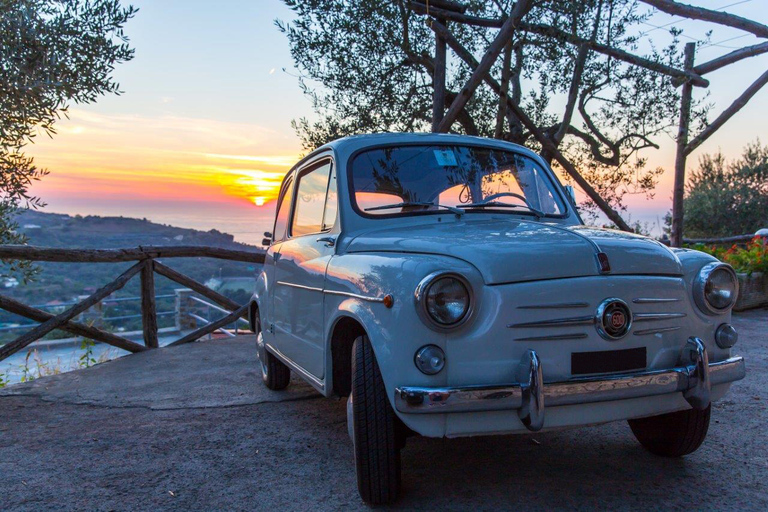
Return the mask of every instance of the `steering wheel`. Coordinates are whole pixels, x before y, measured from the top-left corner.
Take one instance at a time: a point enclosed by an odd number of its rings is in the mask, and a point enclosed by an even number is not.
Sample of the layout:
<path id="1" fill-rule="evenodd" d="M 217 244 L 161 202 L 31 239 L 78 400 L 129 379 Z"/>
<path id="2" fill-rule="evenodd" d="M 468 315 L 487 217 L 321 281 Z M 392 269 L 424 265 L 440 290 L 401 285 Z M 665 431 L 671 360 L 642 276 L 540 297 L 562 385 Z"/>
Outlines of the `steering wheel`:
<path id="1" fill-rule="evenodd" d="M 526 206 L 532 210 L 536 210 L 525 197 L 519 194 L 510 192 L 503 192 L 495 194 L 486 197 L 481 203 L 487 203 L 492 201 L 501 197 L 513 197 L 521 200 Z"/>

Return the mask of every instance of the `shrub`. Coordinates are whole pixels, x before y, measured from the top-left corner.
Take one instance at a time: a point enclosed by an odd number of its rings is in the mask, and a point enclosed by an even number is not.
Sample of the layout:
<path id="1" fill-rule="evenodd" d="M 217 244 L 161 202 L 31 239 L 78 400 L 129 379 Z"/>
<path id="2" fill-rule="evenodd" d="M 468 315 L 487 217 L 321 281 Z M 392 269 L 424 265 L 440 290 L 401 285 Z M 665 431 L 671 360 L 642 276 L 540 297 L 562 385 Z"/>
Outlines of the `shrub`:
<path id="1" fill-rule="evenodd" d="M 761 237 L 755 237 L 744 247 L 740 247 L 735 244 L 729 248 L 699 244 L 692 248 L 705 252 L 714 256 L 720 260 L 729 264 L 738 272 L 751 274 L 753 272 L 759 272 L 768 273 L 768 239 Z"/>

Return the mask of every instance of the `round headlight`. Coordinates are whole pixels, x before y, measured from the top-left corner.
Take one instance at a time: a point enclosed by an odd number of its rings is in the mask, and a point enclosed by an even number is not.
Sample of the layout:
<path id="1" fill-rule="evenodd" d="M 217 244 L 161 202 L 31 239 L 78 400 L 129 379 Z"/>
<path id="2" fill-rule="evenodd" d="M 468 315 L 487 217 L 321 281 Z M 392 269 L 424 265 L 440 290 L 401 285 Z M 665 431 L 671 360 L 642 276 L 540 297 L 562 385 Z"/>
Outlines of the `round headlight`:
<path id="1" fill-rule="evenodd" d="M 709 314 L 720 314 L 728 311 L 735 303 L 738 296 L 738 280 L 734 271 L 729 265 L 717 262 L 713 262 L 704 266 L 700 271 L 694 284 L 694 297 L 700 309 Z"/>
<path id="2" fill-rule="evenodd" d="M 462 276 L 455 274 L 436 273 L 429 276 L 422 281 L 417 288 L 416 293 L 417 308 L 421 308 L 421 312 L 432 325 L 440 329 L 447 329 L 454 328 L 463 323 L 469 316 L 471 305 L 470 285 Z"/>

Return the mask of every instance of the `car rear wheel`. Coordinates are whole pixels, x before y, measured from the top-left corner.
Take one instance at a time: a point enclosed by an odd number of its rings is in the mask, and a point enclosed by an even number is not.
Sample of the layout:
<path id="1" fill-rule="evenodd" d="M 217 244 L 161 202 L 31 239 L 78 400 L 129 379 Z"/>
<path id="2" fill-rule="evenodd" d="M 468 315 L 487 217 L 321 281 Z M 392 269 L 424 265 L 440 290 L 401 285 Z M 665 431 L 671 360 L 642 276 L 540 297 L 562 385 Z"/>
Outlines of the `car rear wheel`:
<path id="1" fill-rule="evenodd" d="M 290 369 L 273 355 L 266 350 L 263 334 L 260 327 L 260 323 L 258 319 L 254 322 L 257 333 L 257 353 L 260 365 L 262 375 L 262 379 L 267 388 L 274 390 L 283 390 L 290 384 Z"/>
<path id="2" fill-rule="evenodd" d="M 711 405 L 703 410 L 692 409 L 645 418 L 629 420 L 629 424 L 633 433 L 642 446 L 654 454 L 667 457 L 680 457 L 691 453 L 698 449 L 706 437 L 710 421 Z"/>
<path id="3" fill-rule="evenodd" d="M 401 471 L 400 450 L 402 444 L 402 434 L 398 419 L 388 399 L 379 367 L 367 336 L 360 336 L 354 342 L 352 354 L 352 432 L 359 494 L 365 502 L 372 505 L 383 505 L 393 503 L 399 495 Z"/>

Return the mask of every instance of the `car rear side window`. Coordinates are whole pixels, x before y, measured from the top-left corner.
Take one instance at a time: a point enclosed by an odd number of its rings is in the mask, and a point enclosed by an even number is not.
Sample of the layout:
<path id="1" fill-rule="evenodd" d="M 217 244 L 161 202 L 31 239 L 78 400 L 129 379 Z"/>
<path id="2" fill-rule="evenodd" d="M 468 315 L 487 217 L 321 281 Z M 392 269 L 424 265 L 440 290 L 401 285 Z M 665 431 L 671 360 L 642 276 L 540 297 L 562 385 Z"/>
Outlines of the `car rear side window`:
<path id="1" fill-rule="evenodd" d="M 291 228 L 291 236 L 300 236 L 315 233 L 323 232 L 323 218 L 326 204 L 331 166 L 331 162 L 327 162 L 299 175 L 293 220 Z"/>
<path id="2" fill-rule="evenodd" d="M 293 188 L 293 182 L 290 178 L 288 184 L 284 187 L 284 192 L 280 197 L 273 234 L 273 241 L 278 242 L 284 240 L 287 234 L 286 232 L 290 211 Z"/>

